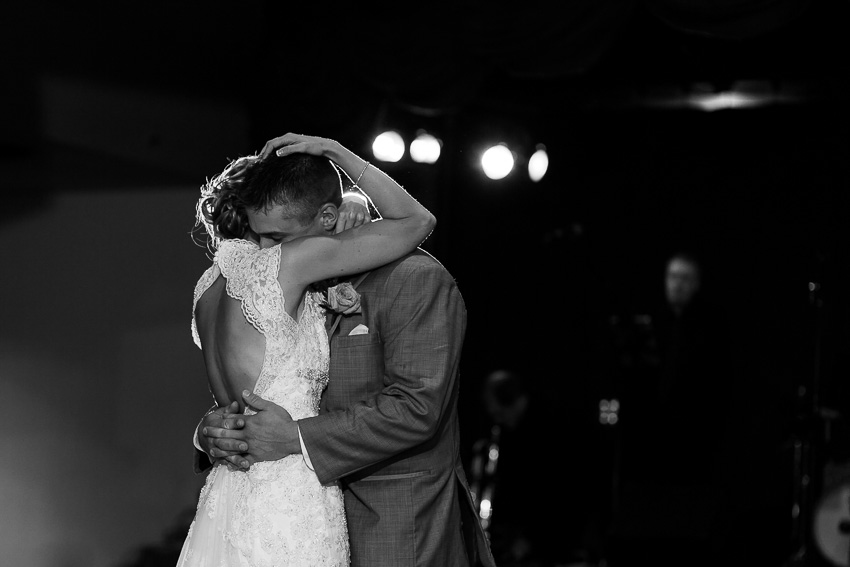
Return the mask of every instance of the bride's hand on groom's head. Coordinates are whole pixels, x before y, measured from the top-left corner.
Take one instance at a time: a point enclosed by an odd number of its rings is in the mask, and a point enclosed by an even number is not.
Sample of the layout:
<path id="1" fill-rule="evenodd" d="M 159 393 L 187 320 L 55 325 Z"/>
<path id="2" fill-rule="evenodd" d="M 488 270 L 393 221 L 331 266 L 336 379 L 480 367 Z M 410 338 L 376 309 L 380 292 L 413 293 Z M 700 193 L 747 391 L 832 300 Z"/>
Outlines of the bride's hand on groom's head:
<path id="1" fill-rule="evenodd" d="M 331 144 L 336 144 L 333 140 L 323 138 L 292 133 L 291 132 L 282 136 L 274 138 L 266 142 L 259 155 L 260 159 L 265 159 L 273 153 L 279 157 L 283 157 L 292 153 L 303 153 L 320 156 L 324 155 L 326 147 Z"/>

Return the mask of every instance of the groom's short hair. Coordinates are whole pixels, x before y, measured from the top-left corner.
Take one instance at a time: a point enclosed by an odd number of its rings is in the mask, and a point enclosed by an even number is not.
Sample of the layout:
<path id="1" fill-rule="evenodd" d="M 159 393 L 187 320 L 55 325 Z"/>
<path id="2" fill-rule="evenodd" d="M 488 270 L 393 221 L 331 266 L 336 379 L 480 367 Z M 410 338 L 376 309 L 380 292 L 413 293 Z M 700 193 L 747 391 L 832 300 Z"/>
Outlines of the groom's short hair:
<path id="1" fill-rule="evenodd" d="M 276 206 L 281 205 L 288 211 L 288 216 L 296 218 L 305 224 L 311 221 L 323 205 L 330 203 L 340 207 L 342 200 L 342 181 L 337 169 L 329 159 L 309 154 L 295 153 L 280 157 L 272 154 L 255 165 L 251 173 L 251 177 L 240 197 L 246 207 L 255 210 L 267 211 Z"/>

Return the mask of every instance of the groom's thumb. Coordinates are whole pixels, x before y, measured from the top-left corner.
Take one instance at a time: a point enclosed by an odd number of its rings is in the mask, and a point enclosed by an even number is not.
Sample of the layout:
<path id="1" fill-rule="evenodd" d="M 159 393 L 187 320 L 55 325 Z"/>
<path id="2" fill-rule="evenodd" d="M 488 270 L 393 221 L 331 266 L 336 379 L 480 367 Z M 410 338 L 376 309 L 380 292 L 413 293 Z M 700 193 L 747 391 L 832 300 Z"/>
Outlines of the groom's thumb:
<path id="1" fill-rule="evenodd" d="M 251 392 L 247 390 L 243 390 L 242 395 L 244 402 L 249 406 L 257 410 L 264 410 L 271 406 L 272 403 Z"/>

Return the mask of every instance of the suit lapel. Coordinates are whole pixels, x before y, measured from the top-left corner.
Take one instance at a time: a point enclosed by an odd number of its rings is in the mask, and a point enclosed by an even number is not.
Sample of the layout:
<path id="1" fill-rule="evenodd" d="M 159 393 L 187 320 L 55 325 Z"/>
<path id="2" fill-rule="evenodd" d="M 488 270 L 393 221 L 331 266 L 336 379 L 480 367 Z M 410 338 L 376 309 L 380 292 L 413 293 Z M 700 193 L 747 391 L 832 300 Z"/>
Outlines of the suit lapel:
<path id="1" fill-rule="evenodd" d="M 328 338 L 330 342 L 340 322 L 342 315 L 337 313 L 333 318 L 332 324 L 328 332 Z"/>

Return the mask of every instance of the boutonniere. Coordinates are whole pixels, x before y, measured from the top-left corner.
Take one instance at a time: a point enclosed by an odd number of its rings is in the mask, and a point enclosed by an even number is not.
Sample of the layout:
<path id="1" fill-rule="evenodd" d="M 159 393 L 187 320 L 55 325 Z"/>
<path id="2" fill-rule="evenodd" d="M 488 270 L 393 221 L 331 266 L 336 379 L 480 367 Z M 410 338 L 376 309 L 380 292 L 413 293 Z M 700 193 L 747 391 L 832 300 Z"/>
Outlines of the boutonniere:
<path id="1" fill-rule="evenodd" d="M 346 281 L 333 286 L 328 287 L 323 299 L 322 306 L 326 309 L 344 315 L 349 315 L 361 312 L 360 295 L 354 288 L 351 283 Z"/>

